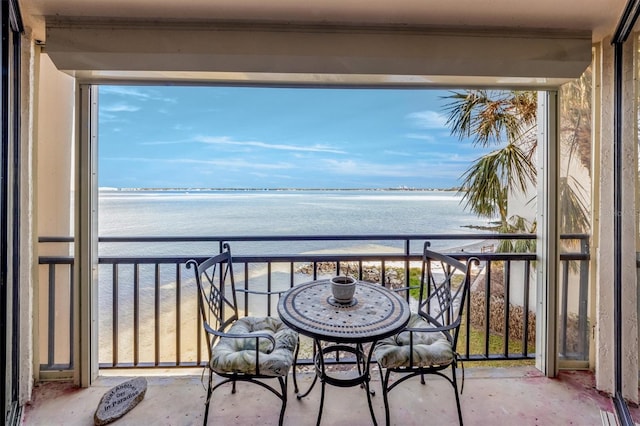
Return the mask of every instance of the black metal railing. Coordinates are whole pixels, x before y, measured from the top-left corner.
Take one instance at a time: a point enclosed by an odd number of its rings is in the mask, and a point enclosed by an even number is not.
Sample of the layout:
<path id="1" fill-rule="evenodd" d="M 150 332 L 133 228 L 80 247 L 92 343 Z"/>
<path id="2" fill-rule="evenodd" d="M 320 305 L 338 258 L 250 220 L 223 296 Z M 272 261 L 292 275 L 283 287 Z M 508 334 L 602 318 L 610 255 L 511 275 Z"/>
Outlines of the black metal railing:
<path id="1" fill-rule="evenodd" d="M 476 361 L 525 360 L 535 358 L 535 314 L 533 310 L 536 254 L 532 253 L 496 253 L 491 250 L 501 240 L 535 240 L 535 234 L 435 234 L 427 235 L 285 236 L 163 237 L 101 237 L 98 278 L 99 368 L 190 367 L 202 365 L 207 356 L 197 311 L 195 282 L 184 264 L 190 259 L 202 260 L 218 251 L 225 241 L 232 245 L 237 287 L 254 290 L 279 291 L 321 276 L 349 272 L 363 279 L 393 287 L 409 286 L 412 268 L 421 261 L 421 248 L 425 241 L 451 246 L 461 242 L 480 241 L 472 247 L 443 251 L 463 261 L 472 256 L 478 257 L 481 263 L 466 310 L 463 336 L 459 348 L 463 359 Z M 565 251 L 561 254 L 560 295 L 560 356 L 569 359 L 588 360 L 588 305 L 589 236 L 581 234 L 562 235 Z M 72 256 L 48 256 L 39 258 L 42 269 L 39 279 L 46 280 L 44 302 L 40 318 L 46 318 L 46 337 L 41 333 L 41 343 L 47 350 L 41 370 L 73 369 L 73 275 L 74 261 Z M 380 243 L 380 252 L 357 253 L 346 248 L 329 251 L 296 253 L 296 243 L 320 242 Z M 243 315 L 276 315 L 277 296 L 258 296 L 245 293 L 239 301 Z M 65 243 L 68 251 L 73 239 L 66 237 L 40 237 L 40 243 Z M 125 254 L 132 243 L 147 248 L 146 255 Z M 157 246 L 162 253 L 177 247 L 188 254 L 180 255 L 152 254 Z M 188 249 L 189 244 L 203 244 L 210 248 L 203 253 L 201 248 Z M 261 244 L 260 252 L 252 251 L 257 243 Z M 283 246 L 294 254 L 284 254 Z M 60 298 L 69 298 L 64 304 Z M 301 362 L 310 362 L 310 356 Z M 408 301 L 412 297 L 404 292 Z"/>

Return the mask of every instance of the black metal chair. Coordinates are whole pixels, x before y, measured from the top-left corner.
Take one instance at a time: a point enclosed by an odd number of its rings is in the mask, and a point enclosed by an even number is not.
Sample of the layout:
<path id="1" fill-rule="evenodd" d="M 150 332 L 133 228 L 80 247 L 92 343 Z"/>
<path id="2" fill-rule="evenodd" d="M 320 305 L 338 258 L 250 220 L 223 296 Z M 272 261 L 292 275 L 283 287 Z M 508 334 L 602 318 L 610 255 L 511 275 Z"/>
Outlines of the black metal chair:
<path id="1" fill-rule="evenodd" d="M 287 401 L 287 380 L 289 371 L 294 363 L 298 345 L 298 334 L 282 323 L 279 318 L 267 317 L 239 317 L 236 296 L 236 290 L 233 276 L 232 259 L 229 246 L 226 242 L 223 246 L 223 252 L 200 263 L 193 260 L 187 261 L 187 268 L 194 268 L 199 295 L 198 304 L 207 338 L 210 359 L 207 366 L 209 373 L 207 395 L 205 405 L 204 424 L 207 424 L 210 403 L 214 389 L 232 381 L 232 393 L 236 393 L 236 381 L 243 381 L 257 384 L 273 392 L 282 402 L 278 424 L 282 425 Z M 265 379 L 278 379 L 280 389 L 271 386 L 263 381 Z M 221 376 L 223 380 L 213 385 L 213 373 Z M 249 291 L 253 293 L 262 294 L 279 293 L 269 292 Z M 248 291 L 242 288 L 237 291 Z"/>
<path id="2" fill-rule="evenodd" d="M 388 393 L 398 385 L 415 376 L 421 376 L 421 383 L 425 385 L 424 374 L 433 374 L 443 377 L 448 380 L 454 389 L 460 426 L 463 422 L 456 373 L 459 356 L 456 349 L 463 311 L 470 288 L 470 263 L 479 264 L 478 258 L 470 258 L 466 264 L 448 256 L 429 250 L 427 241 L 424 247 L 420 290 L 417 313 L 413 313 L 406 328 L 399 334 L 377 342 L 374 354 L 380 370 L 386 420 L 386 424 L 390 425 L 390 414 Z M 392 382 L 390 378 L 392 373 L 398 373 L 402 376 Z M 442 371 L 451 368 L 450 376 Z M 460 394 L 464 385 L 464 368 L 462 386 Z"/>

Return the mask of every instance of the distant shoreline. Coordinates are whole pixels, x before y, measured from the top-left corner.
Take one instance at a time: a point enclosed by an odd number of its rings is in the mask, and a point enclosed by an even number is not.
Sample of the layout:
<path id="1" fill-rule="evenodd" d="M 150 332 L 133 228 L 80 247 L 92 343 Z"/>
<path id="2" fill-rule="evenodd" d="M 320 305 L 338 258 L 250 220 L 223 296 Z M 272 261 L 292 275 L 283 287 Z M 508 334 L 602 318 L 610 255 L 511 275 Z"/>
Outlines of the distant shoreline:
<path id="1" fill-rule="evenodd" d="M 193 192 L 239 191 L 237 192 L 246 191 L 246 192 L 271 191 L 275 192 L 282 191 L 329 191 L 333 192 L 342 191 L 366 191 L 377 192 L 388 191 L 411 192 L 459 192 L 461 188 L 412 188 L 406 187 L 384 188 L 128 188 L 106 187 L 99 187 L 99 191 L 112 192 L 160 192 L 164 191 L 168 192 L 172 191 Z"/>

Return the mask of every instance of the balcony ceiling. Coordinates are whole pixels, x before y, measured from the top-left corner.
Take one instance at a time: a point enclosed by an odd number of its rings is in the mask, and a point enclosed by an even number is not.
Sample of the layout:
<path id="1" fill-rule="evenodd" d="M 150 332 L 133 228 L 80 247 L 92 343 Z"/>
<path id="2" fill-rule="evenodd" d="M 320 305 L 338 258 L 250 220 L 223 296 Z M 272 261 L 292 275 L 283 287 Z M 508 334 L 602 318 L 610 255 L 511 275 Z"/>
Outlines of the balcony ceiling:
<path id="1" fill-rule="evenodd" d="M 19 0 L 25 24 L 32 30 L 33 37 L 45 44 L 45 51 L 58 69 L 91 81 L 123 81 L 247 82 L 271 84 L 343 84 L 461 86 L 555 87 L 581 74 L 591 60 L 591 40 L 596 42 L 613 33 L 627 0 L 455 0 L 445 1 L 421 0 L 114 0 Z M 219 28 L 225 28 L 224 37 L 218 37 L 216 43 L 209 42 Z"/>
<path id="2" fill-rule="evenodd" d="M 422 0 L 309 0 L 303 1 L 281 0 L 81 0 L 20 0 L 20 5 L 28 25 L 33 26 L 36 37 L 43 39 L 46 17 L 108 18 L 183 21 L 194 20 L 233 20 L 270 22 L 374 25 L 419 25 L 445 27 L 504 27 L 530 29 L 587 30 L 591 32 L 595 42 L 613 31 L 625 5 L 626 0 L 456 0 L 444 1 Z"/>

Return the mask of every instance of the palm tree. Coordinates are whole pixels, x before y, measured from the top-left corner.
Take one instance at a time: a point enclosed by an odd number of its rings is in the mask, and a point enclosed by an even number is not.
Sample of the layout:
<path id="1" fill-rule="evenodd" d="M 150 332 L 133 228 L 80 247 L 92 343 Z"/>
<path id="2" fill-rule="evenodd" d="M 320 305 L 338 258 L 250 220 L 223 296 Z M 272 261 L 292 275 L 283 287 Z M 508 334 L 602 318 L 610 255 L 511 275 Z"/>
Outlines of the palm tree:
<path id="1" fill-rule="evenodd" d="M 527 91 L 502 91 L 468 90 L 463 92 L 455 92 L 445 97 L 450 102 L 444 106 L 448 115 L 447 122 L 451 129 L 451 133 L 461 139 L 471 138 L 474 145 L 485 147 L 496 145 L 501 147 L 481 157 L 469 167 L 462 177 L 462 189 L 465 206 L 480 216 L 491 218 L 498 216 L 500 220 L 499 228 L 505 230 L 509 229 L 507 202 L 510 191 L 525 191 L 531 185 L 536 185 L 536 170 L 532 159 L 536 148 L 535 130 L 536 122 L 537 101 L 535 92 Z"/>
<path id="2" fill-rule="evenodd" d="M 461 176 L 464 206 L 480 216 L 490 218 L 499 217 L 500 222 L 497 228 L 498 232 L 535 232 L 535 223 L 531 224 L 519 216 L 508 217 L 508 200 L 510 193 L 524 192 L 536 184 L 536 170 L 533 159 L 537 145 L 536 132 L 537 93 L 530 91 L 504 91 L 467 90 L 453 92 L 444 98 L 449 101 L 444 107 L 448 115 L 447 122 L 451 129 L 451 134 L 463 139 L 470 138 L 474 145 L 483 147 L 498 146 L 495 150 L 477 159 Z M 586 191 L 578 181 L 570 176 L 570 165 L 575 154 L 587 170 L 590 159 L 590 92 L 591 70 L 587 69 L 582 77 L 562 87 L 560 136 L 561 144 L 566 153 L 565 176 L 559 179 L 559 198 L 561 205 L 560 227 L 562 232 L 584 232 L 589 226 Z M 525 247 L 505 247 L 501 251 L 522 251 Z"/>
<path id="3" fill-rule="evenodd" d="M 580 78 L 562 87 L 561 92 L 562 100 L 561 105 L 560 138 L 566 160 L 564 165 L 566 176 L 560 178 L 559 186 L 560 190 L 559 199 L 561 203 L 561 219 L 560 228 L 562 232 L 571 233 L 583 232 L 590 228 L 589 213 L 587 205 L 590 199 L 587 189 L 576 179 L 570 175 L 570 167 L 575 157 L 590 174 L 591 150 L 591 94 L 592 72 L 590 66 Z"/>

